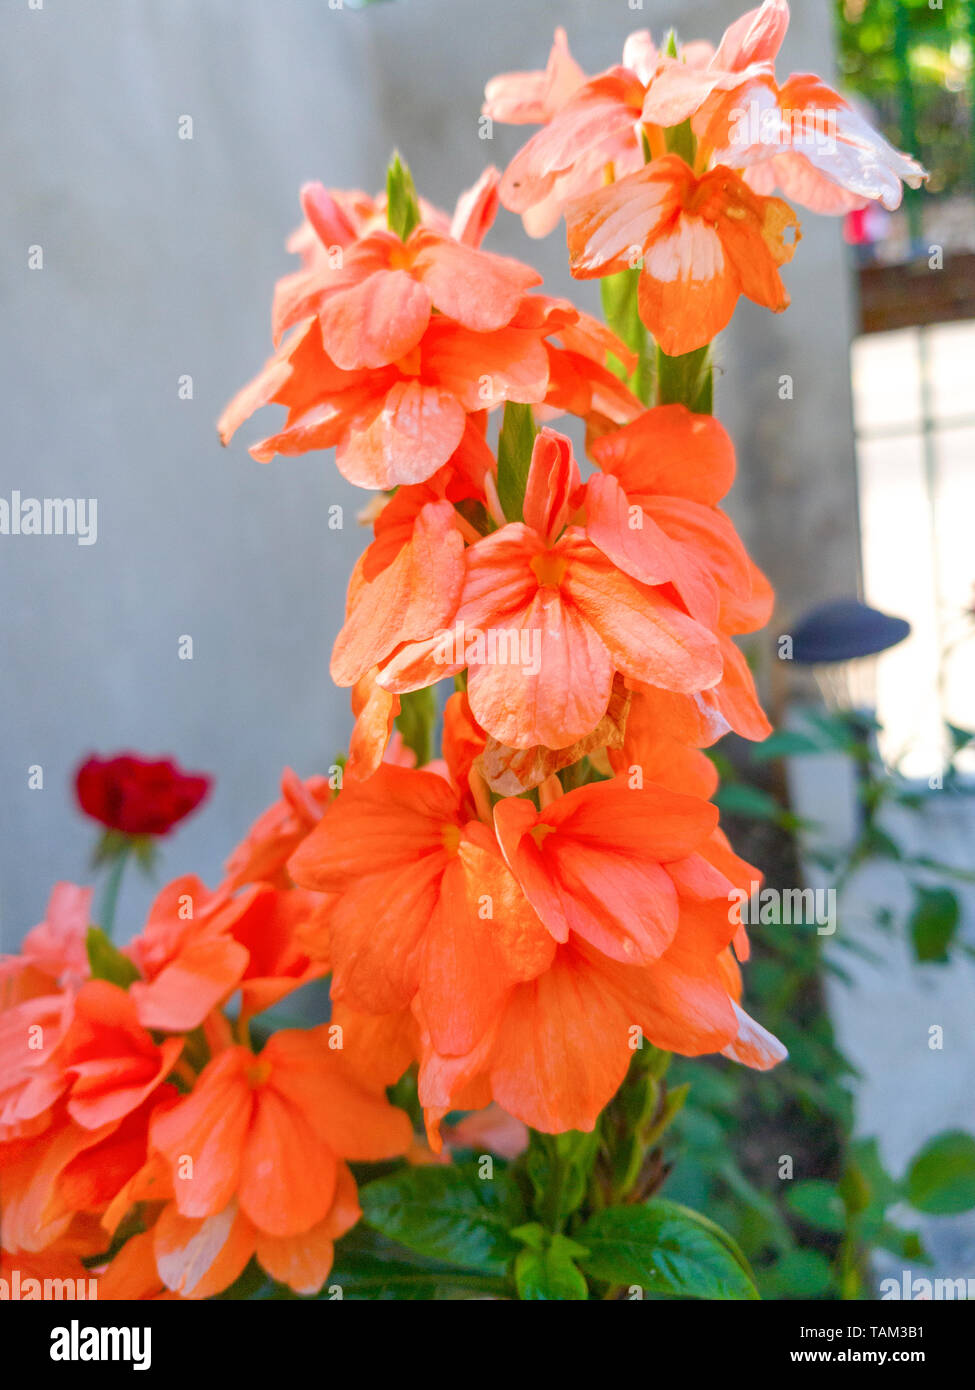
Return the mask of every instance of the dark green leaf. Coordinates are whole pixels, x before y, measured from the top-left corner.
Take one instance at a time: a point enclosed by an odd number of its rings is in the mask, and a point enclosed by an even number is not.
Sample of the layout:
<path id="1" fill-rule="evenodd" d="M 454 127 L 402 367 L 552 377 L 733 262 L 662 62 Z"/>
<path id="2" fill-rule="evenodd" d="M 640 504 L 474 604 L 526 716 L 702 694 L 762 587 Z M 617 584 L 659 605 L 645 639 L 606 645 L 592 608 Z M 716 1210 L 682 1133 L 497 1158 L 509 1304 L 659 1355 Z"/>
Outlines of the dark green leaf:
<path id="1" fill-rule="evenodd" d="M 914 905 L 909 922 L 909 929 L 917 961 L 946 963 L 950 958 L 949 949 L 960 926 L 960 906 L 957 896 L 949 889 L 941 887 L 931 888 L 914 885 Z"/>
<path id="2" fill-rule="evenodd" d="M 759 1297 L 746 1262 L 730 1238 L 710 1221 L 687 1208 L 662 1199 L 654 1199 L 642 1207 L 612 1207 L 595 1214 L 576 1234 L 589 1253 L 579 1261 L 591 1276 L 615 1285 L 639 1285 L 647 1292 L 708 1299 L 747 1300 Z"/>
<path id="3" fill-rule="evenodd" d="M 489 1179 L 479 1179 L 473 1167 L 428 1167 L 410 1168 L 367 1185 L 359 1193 L 365 1220 L 374 1228 L 420 1254 L 472 1270 L 502 1274 L 519 1248 L 509 1233 L 523 1215 L 514 1190 L 504 1171 Z"/>
<path id="4" fill-rule="evenodd" d="M 420 1256 L 360 1224 L 338 1244 L 335 1263 L 318 1297 L 326 1301 L 339 1289 L 344 1300 L 393 1301 L 427 1301 L 431 1300 L 505 1296 L 505 1282 L 500 1277 L 459 1270 L 454 1266 Z"/>

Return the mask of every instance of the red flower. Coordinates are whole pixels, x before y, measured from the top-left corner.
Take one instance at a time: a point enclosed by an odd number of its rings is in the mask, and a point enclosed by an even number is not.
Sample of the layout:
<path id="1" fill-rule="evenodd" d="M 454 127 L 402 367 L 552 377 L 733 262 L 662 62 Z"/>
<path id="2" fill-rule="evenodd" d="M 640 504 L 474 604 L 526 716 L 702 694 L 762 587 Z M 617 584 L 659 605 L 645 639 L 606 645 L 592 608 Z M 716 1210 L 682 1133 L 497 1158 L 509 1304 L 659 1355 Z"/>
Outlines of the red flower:
<path id="1" fill-rule="evenodd" d="M 132 754 L 122 754 L 110 759 L 90 758 L 79 768 L 76 777 L 76 791 L 81 810 L 109 828 L 129 835 L 164 835 L 196 808 L 208 793 L 211 779 L 205 775 L 185 773 L 171 760 L 149 761 Z"/>

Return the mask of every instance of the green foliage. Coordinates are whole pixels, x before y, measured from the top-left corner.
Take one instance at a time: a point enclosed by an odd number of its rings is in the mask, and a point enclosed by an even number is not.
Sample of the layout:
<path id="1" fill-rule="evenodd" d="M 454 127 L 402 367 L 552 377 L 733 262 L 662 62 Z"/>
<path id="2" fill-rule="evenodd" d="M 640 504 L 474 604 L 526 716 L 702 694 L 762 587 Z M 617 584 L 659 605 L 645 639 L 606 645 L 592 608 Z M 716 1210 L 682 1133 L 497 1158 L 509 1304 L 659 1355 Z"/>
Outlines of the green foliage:
<path id="1" fill-rule="evenodd" d="M 108 981 L 124 989 L 140 978 L 139 972 L 134 963 L 117 948 L 102 929 L 96 926 L 89 926 L 86 935 L 86 949 L 92 978 Z"/>
<path id="2" fill-rule="evenodd" d="M 916 1209 L 928 1214 L 941 1216 L 965 1212 L 975 1207 L 975 1137 L 960 1131 L 952 1131 L 941 1134 L 929 1142 L 910 1164 L 906 1180 L 907 1197 Z"/>
<path id="3" fill-rule="evenodd" d="M 516 1188 L 503 1170 L 491 1178 L 480 1178 L 473 1166 L 413 1166 L 367 1185 L 359 1192 L 364 1218 L 371 1227 L 420 1255 L 485 1274 L 504 1274 L 519 1250 L 510 1230 L 521 1223 L 525 1214 Z"/>
<path id="4" fill-rule="evenodd" d="M 829 1259 L 818 1250 L 798 1247 L 789 1250 L 771 1264 L 765 1276 L 764 1293 L 766 1298 L 787 1299 L 818 1299 L 828 1296 L 833 1286 L 833 1271 Z"/>
<path id="5" fill-rule="evenodd" d="M 571 1131 L 555 1136 L 532 1133 L 525 1161 L 525 1170 L 531 1184 L 534 1208 L 546 1216 L 554 1228 L 558 1228 L 566 1218 L 578 1210 L 586 1195 L 590 1175 L 600 1140 L 599 1129 L 587 1133 Z"/>
<path id="6" fill-rule="evenodd" d="M 575 1261 L 579 1257 L 588 1254 L 584 1247 L 558 1232 L 551 1233 L 538 1223 L 530 1223 L 514 1230 L 512 1234 L 526 1245 L 515 1259 L 514 1274 L 518 1298 L 524 1301 L 586 1301 L 588 1297 L 588 1286 Z"/>
<path id="7" fill-rule="evenodd" d="M 867 100 L 886 137 L 915 155 L 932 171 L 929 192 L 940 193 L 974 185 L 971 148 L 973 16 L 971 3 L 933 6 L 926 0 L 871 0 L 866 4 L 852 4 L 847 0 L 835 0 L 842 88 Z"/>
<path id="8" fill-rule="evenodd" d="M 523 506 L 536 431 L 531 405 L 506 402 L 498 444 L 498 496 L 505 516 L 509 522 L 523 520 Z"/>
<path id="9" fill-rule="evenodd" d="M 327 1300 L 332 1289 L 341 1289 L 343 1299 L 377 1301 L 419 1301 L 468 1299 L 486 1295 L 506 1296 L 506 1282 L 497 1276 L 459 1268 L 450 1262 L 427 1258 L 361 1224 L 341 1240 L 337 1248 L 336 1262 L 319 1297 Z"/>
<path id="10" fill-rule="evenodd" d="M 846 1223 L 846 1210 L 841 1196 L 835 1185 L 824 1180 L 806 1180 L 789 1187 L 786 1200 L 788 1208 L 800 1219 L 810 1226 L 835 1233 L 842 1233 Z"/>
<path id="11" fill-rule="evenodd" d="M 759 1296 L 744 1256 L 726 1234 L 699 1214 L 668 1200 L 654 1199 L 641 1207 L 611 1207 L 595 1214 L 576 1234 L 587 1253 L 579 1259 L 586 1273 L 611 1285 L 639 1286 L 644 1292 L 682 1297 L 730 1300 L 754 1300 Z"/>
<path id="12" fill-rule="evenodd" d="M 933 962 L 946 963 L 949 959 L 949 950 L 956 936 L 960 921 L 960 905 L 956 894 L 946 887 L 929 888 L 919 884 L 914 884 L 914 906 L 909 920 L 908 927 L 918 962 Z"/>

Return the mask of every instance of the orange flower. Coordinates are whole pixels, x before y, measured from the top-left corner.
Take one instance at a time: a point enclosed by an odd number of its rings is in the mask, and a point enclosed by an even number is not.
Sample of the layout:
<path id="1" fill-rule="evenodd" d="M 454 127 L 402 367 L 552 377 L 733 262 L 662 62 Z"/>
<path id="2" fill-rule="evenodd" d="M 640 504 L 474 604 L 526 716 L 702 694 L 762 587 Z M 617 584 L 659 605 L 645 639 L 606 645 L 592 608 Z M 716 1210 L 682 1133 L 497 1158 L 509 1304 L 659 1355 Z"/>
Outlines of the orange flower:
<path id="1" fill-rule="evenodd" d="M 384 1159 L 403 1151 L 410 1137 L 407 1116 L 353 1085 L 344 1074 L 341 1060 L 318 1031 L 285 1030 L 275 1033 L 258 1056 L 241 1047 L 230 1047 L 214 1058 L 202 1072 L 192 1093 L 152 1122 L 149 1147 L 160 1152 L 168 1165 L 177 1210 L 187 1218 L 215 1216 L 236 1196 L 243 1212 L 262 1230 L 282 1237 L 308 1231 L 328 1214 L 335 1196 L 339 1158 Z"/>
<path id="2" fill-rule="evenodd" d="M 484 114 L 499 122 L 517 124 L 544 124 L 554 116 L 585 81 L 585 74 L 571 56 L 565 30 L 559 26 L 555 31 L 553 44 L 546 70 L 503 74 L 491 80 L 485 88 Z"/>
<path id="3" fill-rule="evenodd" d="M 341 253 L 361 238 L 387 227 L 387 200 L 385 192 L 374 198 L 360 191 L 327 189 L 319 182 L 309 182 L 302 187 L 300 195 L 305 221 L 287 240 L 285 249 L 301 257 L 303 269 L 278 281 L 275 299 L 274 323 L 285 317 L 289 303 L 304 298 L 308 288 L 325 269 L 341 270 L 344 257 Z M 493 223 L 497 211 L 499 172 L 490 165 L 473 186 L 459 195 L 452 218 L 423 198 L 418 198 L 421 225 L 443 235 L 449 235 L 465 245 L 478 247 Z"/>
<path id="4" fill-rule="evenodd" d="M 650 585 L 671 581 L 690 615 L 711 629 L 720 627 L 723 608 L 752 598 L 753 566 L 731 522 L 719 508 L 683 494 L 703 488 L 710 457 L 726 455 L 733 468 L 731 445 L 721 426 L 709 417 L 692 415 L 684 406 L 672 405 L 649 410 L 627 429 L 625 442 L 608 435 L 594 443 L 593 452 L 608 471 L 590 477 L 586 491 L 586 533 L 605 555 L 633 578 Z M 686 466 L 688 456 L 696 461 L 702 455 L 702 478 Z M 681 465 L 667 467 L 679 449 Z M 630 487 L 623 486 L 613 464 L 622 472 Z M 648 476 L 646 456 L 653 458 L 652 476 Z"/>
<path id="5" fill-rule="evenodd" d="M 181 1037 L 167 1038 L 158 1046 L 139 1020 L 135 1002 L 127 992 L 108 981 L 95 979 L 84 983 L 75 998 L 72 1020 L 59 1046 L 57 1056 L 67 1090 L 67 1115 L 84 1129 L 95 1130 L 118 1121 L 140 1107 L 169 1074 L 184 1045 Z"/>
<path id="6" fill-rule="evenodd" d="M 437 774 L 383 765 L 367 783 L 348 786 L 289 863 L 299 885 L 339 895 L 332 914 L 333 997 L 362 1012 L 387 1013 L 405 1007 L 419 993 L 437 1044 L 451 1052 L 469 1049 L 493 1019 L 499 1003 L 515 980 L 529 978 L 546 967 L 554 945 L 514 881 L 490 828 L 470 818 L 461 791 Z"/>
<path id="7" fill-rule="evenodd" d="M 668 873 L 667 862 L 684 859 L 703 844 L 717 826 L 718 810 L 706 801 L 653 787 L 632 790 L 621 779 L 583 786 L 553 800 L 538 812 L 529 800 L 509 797 L 495 807 L 495 827 L 505 858 L 536 911 L 557 942 L 566 943 L 571 932 L 610 958 L 631 963 L 647 963 L 660 957 L 676 934 L 679 914 L 678 891 Z"/>
<path id="8" fill-rule="evenodd" d="M 56 1060 L 57 1049 L 73 1017 L 74 993 L 53 992 L 28 998 L 0 1012 L 0 1144 L 33 1136 L 48 1128 L 53 1107 L 64 1089 L 63 1073 Z"/>
<path id="9" fill-rule="evenodd" d="M 379 687 L 376 677 L 378 668 L 373 666 L 354 685 L 352 691 L 352 708 L 355 724 L 349 747 L 349 756 L 344 771 L 346 780 L 364 780 L 373 774 L 383 760 L 401 704 L 399 697 Z"/>
<path id="10" fill-rule="evenodd" d="M 716 505 L 731 486 L 735 465 L 732 444 L 722 426 L 711 417 L 694 415 L 679 404 L 650 409 L 629 425 L 594 442 L 592 449 L 602 471 L 589 480 L 586 498 L 587 534 L 602 551 L 630 574 L 644 581 L 656 574 L 670 574 L 674 588 L 691 613 L 716 631 L 724 670 L 720 682 L 690 698 L 654 688 L 636 679 L 627 683 L 644 696 L 660 731 L 693 746 L 708 746 L 730 729 L 756 741 L 766 738 L 772 730 L 760 706 L 748 665 L 731 636 L 752 631 L 769 621 L 774 599 L 769 583 L 746 554 L 729 521 Z"/>
<path id="11" fill-rule="evenodd" d="M 381 1098 L 360 1089 L 347 1075 L 340 1054 L 331 1051 L 322 1030 L 290 1031 L 275 1033 L 258 1056 L 241 1047 L 230 1047 L 207 1064 L 192 1093 L 152 1122 L 149 1144 L 166 1162 L 174 1198 L 154 1229 L 154 1249 L 160 1274 L 168 1287 L 187 1296 L 204 1297 L 232 1283 L 254 1252 L 268 1273 L 303 1292 L 317 1291 L 331 1267 L 333 1240 L 359 1216 L 354 1183 L 343 1159 L 384 1159 L 406 1151 L 412 1135 L 408 1118 Z"/>
<path id="12" fill-rule="evenodd" d="M 219 423 L 220 438 L 227 444 L 242 422 L 261 406 L 273 402 L 289 408 L 284 430 L 250 448 L 254 457 L 266 463 L 277 454 L 290 455 L 336 446 L 336 464 L 350 482 L 372 489 L 422 482 L 444 465 L 461 443 L 468 416 L 510 400 L 535 403 L 544 400 L 548 383 L 548 365 L 541 332 L 509 326 L 490 332 L 475 332 L 441 314 L 430 320 L 414 349 L 376 368 L 342 369 L 324 350 L 320 320 L 312 317 L 300 325 L 255 379 L 227 407 Z"/>
<path id="13" fill-rule="evenodd" d="M 715 161 L 744 170 L 744 179 L 756 192 L 769 194 L 777 187 L 789 198 L 820 214 L 842 214 L 875 201 L 892 211 L 901 204 L 904 182 L 916 189 L 930 176 L 921 164 L 895 148 L 842 97 L 814 74 L 793 74 L 780 87 L 771 73 L 757 72 L 732 93 L 714 94 L 694 116 L 693 127 Z"/>
<path id="14" fill-rule="evenodd" d="M 264 1010 L 298 987 L 327 972 L 329 901 L 318 895 L 256 883 L 232 898 L 225 886 L 212 895 L 196 877 L 186 876 L 168 885 L 157 897 L 143 933 L 127 949 L 145 976 L 131 985 L 129 992 L 141 1020 L 148 1027 L 170 1031 L 192 1031 L 240 987 L 243 1017 Z"/>
<path id="15" fill-rule="evenodd" d="M 786 1055 L 782 1045 L 743 1012 L 730 995 L 719 958 L 730 936 L 725 888 L 710 902 L 681 894 L 681 923 L 671 946 L 649 967 L 614 962 L 575 937 L 559 948 L 550 968 L 533 980 L 514 986 L 494 1024 L 466 1056 L 437 1052 L 426 1029 L 422 1030 L 419 1095 L 426 1112 L 431 1143 L 437 1149 L 439 1120 L 452 1109 L 481 1107 L 493 1100 L 532 1128 L 555 1134 L 569 1129 L 590 1130 L 624 1078 L 635 1047 L 644 1041 L 687 1056 L 738 1048 L 746 1065 L 770 1067 Z"/>
<path id="16" fill-rule="evenodd" d="M 688 61 L 686 51 L 662 59 L 648 91 L 643 110 L 643 120 L 665 127 L 677 126 L 695 114 L 712 93 L 737 93 L 751 78 L 769 71 L 787 31 L 790 12 L 786 0 L 765 0 L 761 7 L 745 13 L 727 29 L 717 50 L 701 55 L 701 61 Z"/>
<path id="17" fill-rule="evenodd" d="M 733 170 L 720 166 L 698 178 L 678 155 L 666 155 L 602 190 L 572 202 L 566 209 L 571 268 L 577 278 L 599 277 L 632 268 L 642 258 L 639 292 L 640 317 L 663 351 L 674 357 L 707 345 L 729 322 L 740 293 L 778 313 L 790 303 L 778 271 L 792 257 L 795 243 L 785 240 L 789 229 L 798 233 L 798 220 L 785 202 L 755 194 Z"/>
<path id="18" fill-rule="evenodd" d="M 510 324 L 526 291 L 541 282 L 540 274 L 520 262 L 472 247 L 420 224 L 404 242 L 393 232 L 378 229 L 346 248 L 336 271 L 326 267 L 305 278 L 303 296 L 290 295 L 286 312 L 276 313 L 274 341 L 296 324 L 317 314 L 325 351 L 338 366 L 346 370 L 377 368 L 406 357 L 420 344 L 434 310 L 475 333 L 491 333 Z"/>
<path id="19" fill-rule="evenodd" d="M 326 777 L 314 776 L 303 782 L 290 768 L 285 768 L 281 780 L 282 797 L 258 817 L 245 839 L 232 853 L 226 862 L 224 888 L 232 890 L 248 884 L 264 882 L 280 888 L 287 888 L 291 882 L 284 867 L 293 851 L 319 820 L 333 793 Z"/>
<path id="20" fill-rule="evenodd" d="M 227 998 L 237 986 L 248 963 L 248 951 L 232 937 L 232 927 L 253 902 L 259 890 L 255 885 L 234 899 L 221 889 L 212 894 L 196 876 L 186 875 L 167 885 L 156 897 L 143 931 L 126 949 L 143 977 L 131 985 L 129 995 L 144 1027 L 184 1033 L 198 1027 L 209 1013 Z"/>
<path id="21" fill-rule="evenodd" d="M 638 169 L 644 163 L 639 126 L 648 81 L 657 56 L 647 34 L 634 34 L 627 40 L 622 64 L 590 79 L 576 78 L 562 56 L 554 48 L 549 68 L 556 66 L 547 96 L 523 106 L 516 87 L 514 104 L 510 99 L 512 76 L 496 79 L 486 89 L 485 113 L 499 120 L 545 121 L 545 126 L 522 147 L 501 178 L 500 199 L 509 210 L 522 214 L 526 231 L 533 236 L 544 236 L 553 228 L 568 200 L 601 187 L 608 166 L 619 176 Z"/>
<path id="22" fill-rule="evenodd" d="M 78 984 L 88 976 L 89 968 L 86 947 L 86 932 L 91 919 L 92 889 L 61 881 L 52 888 L 44 920 L 26 934 L 18 955 L 0 955 L 0 1009 L 7 1009 L 20 1000 L 52 993 Z"/>
<path id="23" fill-rule="evenodd" d="M 469 706 L 481 727 L 509 748 L 566 747 L 590 732 L 607 712 L 616 671 L 632 679 L 686 693 L 708 688 L 722 674 L 716 639 L 660 589 L 636 581 L 610 561 L 570 521 L 584 497 L 569 440 L 546 428 L 536 437 L 524 500 L 524 521 L 508 524 L 469 547 L 464 585 L 452 631 L 394 655 L 380 670 L 379 680 L 387 689 L 400 691 L 426 685 L 467 665 Z"/>
<path id="24" fill-rule="evenodd" d="M 451 623 L 462 589 L 464 570 L 464 539 L 454 505 L 429 486 L 401 488 L 375 521 L 375 539 L 359 559 L 350 582 L 345 623 L 334 645 L 331 666 L 332 678 L 340 685 L 355 685 L 403 643 L 425 640 Z"/>

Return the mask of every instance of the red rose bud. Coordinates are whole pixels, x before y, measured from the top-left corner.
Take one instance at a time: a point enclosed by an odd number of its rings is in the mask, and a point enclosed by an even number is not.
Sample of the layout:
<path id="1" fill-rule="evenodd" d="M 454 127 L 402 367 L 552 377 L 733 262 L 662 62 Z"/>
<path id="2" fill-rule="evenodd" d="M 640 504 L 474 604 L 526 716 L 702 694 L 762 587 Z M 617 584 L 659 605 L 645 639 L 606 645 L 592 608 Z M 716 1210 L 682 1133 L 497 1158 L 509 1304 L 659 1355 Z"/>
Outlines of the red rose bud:
<path id="1" fill-rule="evenodd" d="M 149 761 L 130 754 L 122 754 L 109 759 L 90 757 L 79 769 L 76 776 L 76 793 L 80 807 L 84 812 L 110 829 L 129 836 L 164 835 L 200 805 L 209 790 L 211 779 L 205 775 L 185 773 L 171 760 Z"/>

